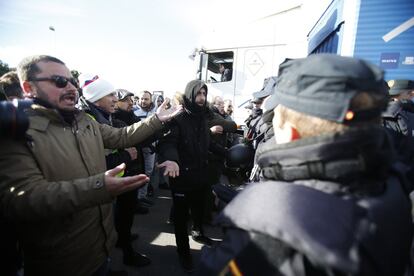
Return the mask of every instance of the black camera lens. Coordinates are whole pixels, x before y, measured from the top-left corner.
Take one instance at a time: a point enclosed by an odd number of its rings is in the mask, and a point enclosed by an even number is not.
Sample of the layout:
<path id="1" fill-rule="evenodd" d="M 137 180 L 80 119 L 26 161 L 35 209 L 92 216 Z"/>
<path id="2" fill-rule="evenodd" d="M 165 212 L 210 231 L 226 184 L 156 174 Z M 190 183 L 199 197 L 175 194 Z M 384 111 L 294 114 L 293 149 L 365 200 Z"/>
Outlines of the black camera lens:
<path id="1" fill-rule="evenodd" d="M 12 101 L 0 101 L 0 137 L 5 138 L 13 138 L 15 139 L 23 137 L 29 126 L 29 120 L 27 116 L 24 111 L 25 109 L 30 108 L 33 102 L 30 100 L 16 100 Z"/>

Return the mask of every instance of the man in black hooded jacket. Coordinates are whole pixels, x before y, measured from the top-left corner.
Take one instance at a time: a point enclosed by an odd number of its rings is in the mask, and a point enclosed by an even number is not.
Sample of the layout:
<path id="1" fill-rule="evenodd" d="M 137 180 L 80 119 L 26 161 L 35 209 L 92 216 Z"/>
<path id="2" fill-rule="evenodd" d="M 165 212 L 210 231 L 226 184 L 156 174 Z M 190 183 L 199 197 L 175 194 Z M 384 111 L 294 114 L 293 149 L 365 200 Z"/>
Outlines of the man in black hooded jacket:
<path id="1" fill-rule="evenodd" d="M 188 272 L 193 270 L 193 265 L 190 250 L 187 229 L 188 214 L 191 209 L 191 215 L 193 223 L 192 238 L 196 241 L 207 245 L 211 245 L 213 241 L 204 235 L 202 224 L 204 212 L 203 204 L 206 193 L 208 181 L 207 173 L 208 155 L 209 150 L 221 154 L 225 154 L 224 149 L 210 142 L 210 130 L 208 124 L 217 125 L 226 123 L 225 119 L 217 117 L 208 110 L 206 101 L 207 93 L 207 87 L 204 82 L 197 80 L 193 80 L 187 84 L 183 98 L 185 112 L 183 112 L 173 119 L 170 130 L 159 142 L 158 149 L 162 156 L 163 160 L 168 160 L 159 165 L 165 168 L 165 174 L 170 177 L 170 183 L 173 199 L 174 209 L 173 213 L 175 234 L 178 253 L 181 265 Z"/>

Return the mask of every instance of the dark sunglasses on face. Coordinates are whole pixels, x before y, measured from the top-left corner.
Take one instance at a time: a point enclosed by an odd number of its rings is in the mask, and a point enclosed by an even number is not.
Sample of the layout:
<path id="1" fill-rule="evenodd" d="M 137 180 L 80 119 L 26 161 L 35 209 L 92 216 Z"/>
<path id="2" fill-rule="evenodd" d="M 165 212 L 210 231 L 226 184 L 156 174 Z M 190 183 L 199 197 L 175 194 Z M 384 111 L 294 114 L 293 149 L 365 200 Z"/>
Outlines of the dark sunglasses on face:
<path id="1" fill-rule="evenodd" d="M 62 76 L 58 76 L 54 75 L 50 77 L 38 78 L 33 78 L 28 80 L 31 81 L 49 81 L 53 83 L 58 88 L 64 88 L 68 85 L 69 81 L 74 87 L 78 88 L 78 84 L 77 81 L 73 78 L 69 78 Z"/>

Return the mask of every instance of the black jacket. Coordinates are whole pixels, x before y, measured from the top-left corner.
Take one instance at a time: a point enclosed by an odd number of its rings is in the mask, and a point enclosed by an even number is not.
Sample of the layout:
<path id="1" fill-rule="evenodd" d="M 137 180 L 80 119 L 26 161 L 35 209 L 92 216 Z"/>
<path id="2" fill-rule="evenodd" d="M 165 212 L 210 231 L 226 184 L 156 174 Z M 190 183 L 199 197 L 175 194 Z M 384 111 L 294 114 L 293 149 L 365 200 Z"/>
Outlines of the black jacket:
<path id="1" fill-rule="evenodd" d="M 207 175 L 208 153 L 210 146 L 210 131 L 207 122 L 208 113 L 207 102 L 202 106 L 197 105 L 195 101 L 197 93 L 202 87 L 207 91 L 207 87 L 205 83 L 199 80 L 195 80 L 188 83 L 183 97 L 184 107 L 185 111 L 177 116 L 171 121 L 169 130 L 159 142 L 158 147 L 158 151 L 160 154 L 160 162 L 167 160 L 174 161 L 178 163 L 180 169 L 178 178 L 170 178 L 170 185 L 172 190 L 181 191 L 187 191 L 201 189 L 207 184 Z"/>
<path id="2" fill-rule="evenodd" d="M 140 121 L 140 119 L 135 115 L 133 111 L 130 111 L 130 112 L 119 109 L 118 109 L 112 114 L 112 118 L 120 120 L 124 122 L 128 125 L 131 125 L 135 123 Z"/>
<path id="3" fill-rule="evenodd" d="M 125 171 L 124 176 L 131 176 L 139 174 L 143 174 L 145 172 L 144 165 L 144 159 L 142 151 L 142 147 L 140 145 L 136 145 L 135 147 L 137 151 L 137 159 L 131 161 L 126 164 L 126 168 Z M 140 119 L 135 115 L 133 111 L 128 112 L 120 109 L 119 109 L 114 113 L 112 115 L 113 119 L 113 123 L 115 127 L 118 127 L 117 122 L 121 122 L 127 125 L 131 125 L 135 123 L 140 121 Z"/>
<path id="4" fill-rule="evenodd" d="M 247 135 L 246 133 L 246 138 L 250 140 L 254 140 L 257 136 L 259 132 L 260 126 L 260 122 L 262 118 L 263 114 L 263 110 L 259 108 L 254 108 L 252 109 L 252 113 L 245 121 L 246 125 L 248 128 Z"/>
<path id="5" fill-rule="evenodd" d="M 383 119 L 383 123 L 384 127 L 388 128 L 402 135 L 410 137 L 414 137 L 414 104 L 410 101 L 391 101 L 388 106 L 387 110 L 382 115 Z"/>
<path id="6" fill-rule="evenodd" d="M 414 102 L 403 100 L 405 101 L 394 101 L 390 102 L 386 111 L 382 115 L 382 119 L 383 125 L 392 138 L 394 146 L 396 149 L 400 161 L 405 164 L 409 179 L 414 183 Z"/>
<path id="7" fill-rule="evenodd" d="M 390 166 L 393 159 L 389 139 L 383 129 L 374 127 L 368 129 L 302 139 L 290 143 L 277 145 L 272 139 L 259 149 L 257 160 L 266 179 L 271 181 L 250 185 L 228 205 L 218 219 L 219 223 L 227 229 L 225 238 L 220 245 L 212 249 L 203 248 L 199 275 L 216 275 L 223 271 L 235 275 L 237 271 L 245 275 L 402 275 L 407 265 L 413 231 L 411 213 L 411 204 L 406 187 L 402 181 L 403 177 Z"/>
<path id="8" fill-rule="evenodd" d="M 170 185 L 173 190 L 181 190 L 185 191 L 190 190 L 199 189 L 206 185 L 206 170 L 208 162 L 208 150 L 210 143 L 210 133 L 205 114 L 197 116 L 191 114 L 185 111 L 174 118 L 171 125 L 170 130 L 159 142 L 158 149 L 161 158 L 160 162 L 167 160 L 176 161 L 180 168 L 180 176 L 175 178 L 170 178 Z"/>
<path id="9" fill-rule="evenodd" d="M 216 148 L 215 153 L 210 151 L 209 156 L 209 161 L 216 161 L 220 163 L 224 163 L 225 153 L 227 146 L 227 135 L 236 132 L 237 128 L 237 124 L 232 120 L 224 116 L 219 113 L 218 109 L 214 107 L 210 107 L 210 110 L 207 115 L 208 127 L 211 128 L 212 126 L 219 125 L 223 127 L 223 134 L 211 134 L 211 140 L 214 145 L 212 146 Z"/>

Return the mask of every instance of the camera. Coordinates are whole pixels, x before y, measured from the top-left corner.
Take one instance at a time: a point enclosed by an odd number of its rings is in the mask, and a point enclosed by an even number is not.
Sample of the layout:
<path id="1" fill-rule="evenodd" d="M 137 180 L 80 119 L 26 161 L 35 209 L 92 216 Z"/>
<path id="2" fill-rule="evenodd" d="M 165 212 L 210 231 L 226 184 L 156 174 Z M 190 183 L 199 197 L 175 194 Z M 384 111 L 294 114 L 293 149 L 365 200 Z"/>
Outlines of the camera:
<path id="1" fill-rule="evenodd" d="M 30 100 L 16 100 L 11 101 L 0 101 L 0 139 L 6 138 L 10 138 L 15 139 L 23 138 L 29 126 L 29 121 L 28 117 L 25 112 L 26 109 L 31 107 L 34 101 Z"/>

